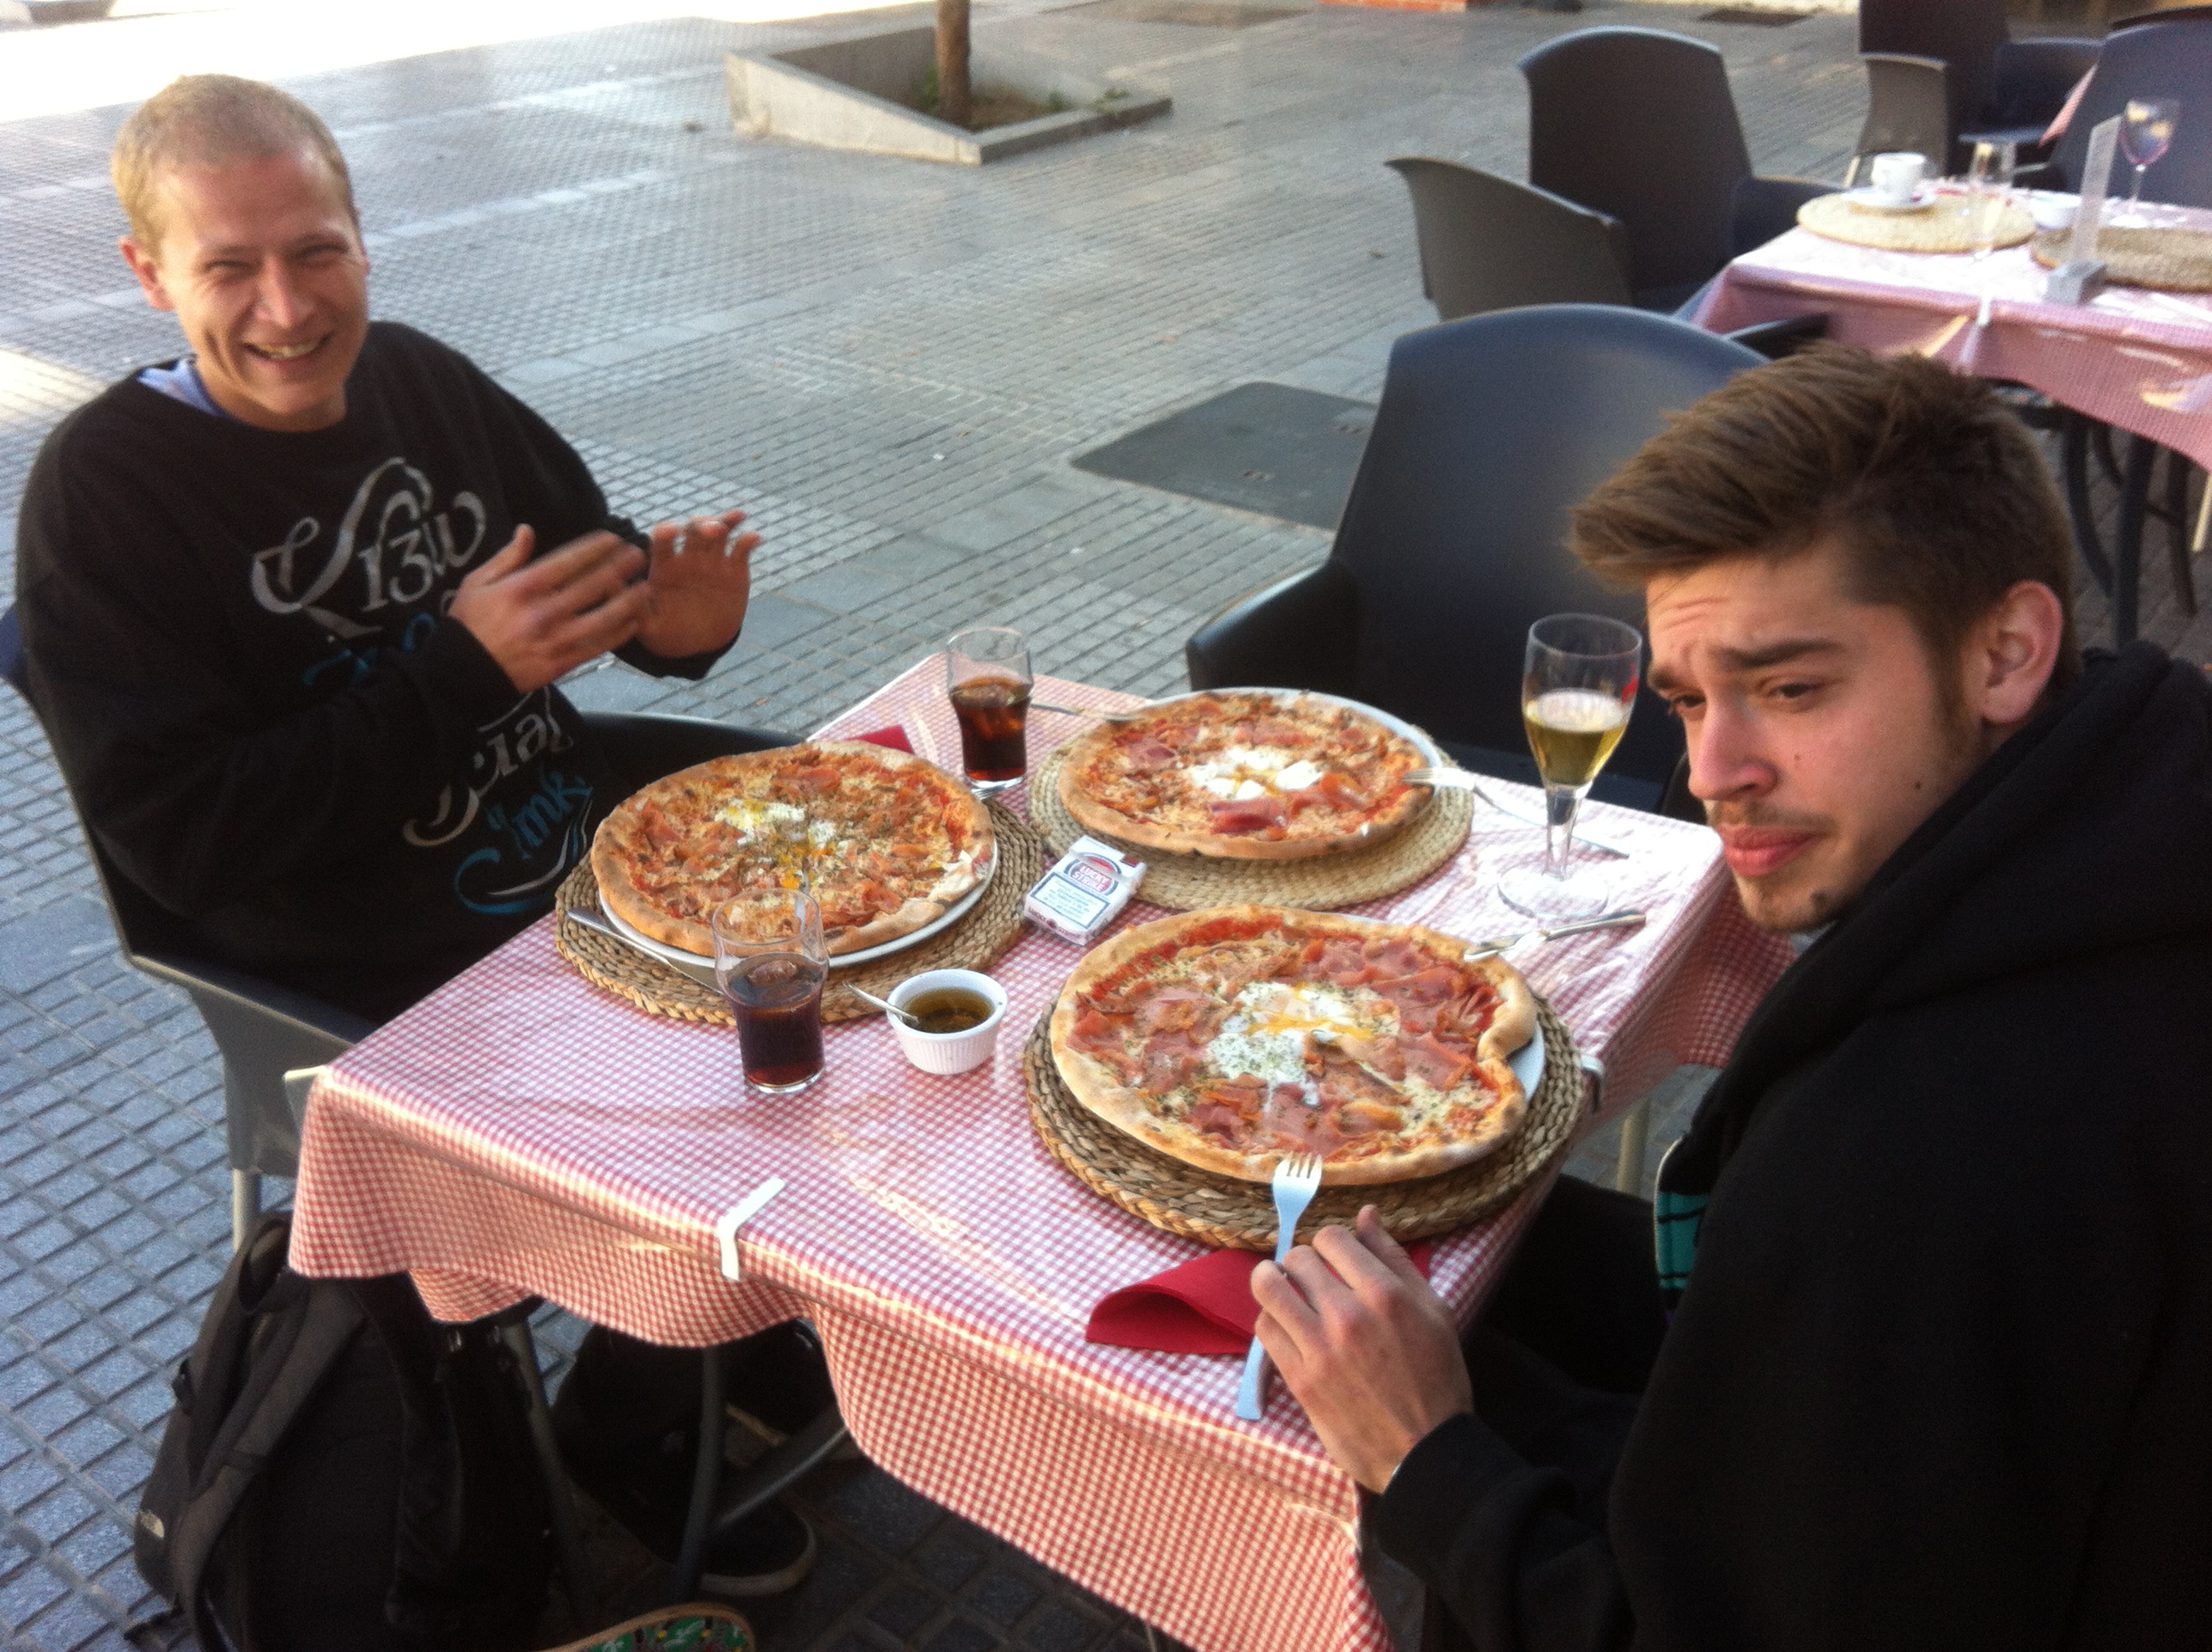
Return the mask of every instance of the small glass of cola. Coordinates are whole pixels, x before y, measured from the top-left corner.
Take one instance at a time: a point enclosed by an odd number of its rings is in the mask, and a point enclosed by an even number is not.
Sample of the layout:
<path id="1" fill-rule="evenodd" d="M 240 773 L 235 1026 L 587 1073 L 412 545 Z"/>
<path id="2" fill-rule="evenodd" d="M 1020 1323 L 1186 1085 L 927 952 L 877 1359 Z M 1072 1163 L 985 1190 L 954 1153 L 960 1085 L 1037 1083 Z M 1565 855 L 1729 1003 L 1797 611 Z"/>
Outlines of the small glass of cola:
<path id="1" fill-rule="evenodd" d="M 976 793 L 988 797 L 1011 787 L 1023 778 L 1026 768 L 1025 722 L 1032 682 L 1027 643 L 1018 632 L 1006 628 L 973 628 L 955 635 L 948 643 L 945 655 L 947 689 L 960 726 L 964 774 Z"/>
<path id="2" fill-rule="evenodd" d="M 800 1090 L 820 1075 L 823 1065 L 821 999 L 827 968 L 821 913 L 817 899 L 802 889 L 749 891 L 716 906 L 711 915 L 717 981 L 734 1011 L 745 1079 L 756 1089 L 775 1095 Z"/>

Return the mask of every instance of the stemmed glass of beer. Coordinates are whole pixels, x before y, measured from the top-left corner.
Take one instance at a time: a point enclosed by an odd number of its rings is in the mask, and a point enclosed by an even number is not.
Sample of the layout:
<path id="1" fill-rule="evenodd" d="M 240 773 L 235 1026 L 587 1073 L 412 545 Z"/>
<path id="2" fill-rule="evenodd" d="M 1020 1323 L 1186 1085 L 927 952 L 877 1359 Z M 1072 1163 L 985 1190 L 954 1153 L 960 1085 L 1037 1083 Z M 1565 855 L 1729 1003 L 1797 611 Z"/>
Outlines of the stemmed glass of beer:
<path id="1" fill-rule="evenodd" d="M 1545 787 L 1547 828 L 1547 860 L 1544 868 L 1510 868 L 1499 879 L 1500 894 L 1515 908 L 1540 919 L 1581 917 L 1607 910 L 1611 894 L 1608 881 L 1587 871 L 1570 871 L 1569 859 L 1578 807 L 1625 732 L 1638 684 L 1643 639 L 1633 628 L 1606 616 L 1566 613 L 1541 618 L 1531 628 L 1526 650 L 1522 700 L 1525 729 Z"/>

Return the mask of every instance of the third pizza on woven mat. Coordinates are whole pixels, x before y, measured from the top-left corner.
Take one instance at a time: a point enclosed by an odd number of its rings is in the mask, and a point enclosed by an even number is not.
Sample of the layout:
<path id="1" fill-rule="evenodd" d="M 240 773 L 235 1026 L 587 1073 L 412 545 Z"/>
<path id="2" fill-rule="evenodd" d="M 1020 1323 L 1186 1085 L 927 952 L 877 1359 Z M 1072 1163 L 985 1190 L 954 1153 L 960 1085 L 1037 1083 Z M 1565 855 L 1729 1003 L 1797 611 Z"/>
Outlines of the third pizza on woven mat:
<path id="1" fill-rule="evenodd" d="M 1086 955 L 1071 976 L 1051 1015 L 1053 1061 L 1071 1093 L 1092 1114 L 1178 1161 L 1219 1174 L 1262 1182 L 1288 1155 L 1321 1156 L 1324 1185 L 1394 1182 L 1442 1174 L 1480 1158 L 1510 1139 L 1526 1114 L 1527 1096 L 1508 1060 L 1535 1031 L 1535 1001 L 1521 975 L 1494 955 L 1468 957 L 1464 942 L 1433 930 L 1321 913 L 1243 904 L 1177 915 L 1129 928 Z"/>
<path id="2" fill-rule="evenodd" d="M 1306 691 L 1224 689 L 1185 695 L 1147 708 L 1131 720 L 1103 722 L 1067 744 L 1059 776 L 1059 801 L 1082 827 L 1157 853 L 1260 860 L 1304 859 L 1370 847 L 1392 837 L 1428 806 L 1431 788 L 1407 784 L 1405 774 L 1438 760 L 1408 728 L 1355 703 Z"/>

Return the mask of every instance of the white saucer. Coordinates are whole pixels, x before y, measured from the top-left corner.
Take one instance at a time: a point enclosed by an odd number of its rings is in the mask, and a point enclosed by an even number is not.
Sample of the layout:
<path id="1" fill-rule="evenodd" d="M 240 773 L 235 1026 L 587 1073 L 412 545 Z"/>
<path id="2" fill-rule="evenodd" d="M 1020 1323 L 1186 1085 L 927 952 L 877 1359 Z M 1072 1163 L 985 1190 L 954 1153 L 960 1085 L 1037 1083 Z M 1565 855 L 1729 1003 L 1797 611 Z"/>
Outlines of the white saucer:
<path id="1" fill-rule="evenodd" d="M 1899 214 L 1921 211 L 1931 207 L 1937 198 L 1935 191 L 1923 185 L 1911 200 L 1901 202 L 1894 200 L 1869 187 L 1851 190 L 1844 192 L 1844 198 L 1854 209 L 1886 214 Z"/>

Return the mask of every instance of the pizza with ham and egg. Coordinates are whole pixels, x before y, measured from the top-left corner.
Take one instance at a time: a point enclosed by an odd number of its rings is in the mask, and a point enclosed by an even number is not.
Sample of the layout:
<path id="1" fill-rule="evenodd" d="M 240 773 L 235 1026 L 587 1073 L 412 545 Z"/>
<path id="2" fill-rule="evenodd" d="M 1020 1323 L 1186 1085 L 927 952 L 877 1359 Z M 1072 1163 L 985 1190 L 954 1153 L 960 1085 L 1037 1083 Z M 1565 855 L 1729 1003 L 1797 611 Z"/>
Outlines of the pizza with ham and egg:
<path id="1" fill-rule="evenodd" d="M 994 835 L 987 809 L 961 782 L 919 757 L 866 742 L 817 741 L 710 760 L 651 783 L 617 806 L 597 830 L 591 855 L 603 905 L 650 939 L 704 957 L 714 952 L 709 915 L 715 906 L 746 891 L 810 885 L 821 905 L 827 950 L 832 957 L 893 941 L 932 922 L 983 880 L 992 859 Z"/>
<path id="2" fill-rule="evenodd" d="M 1323 1185 L 1395 1182 L 1440 1174 L 1480 1158 L 1509 1139 L 1524 1117 L 1527 1097 L 1507 1059 L 1534 1035 L 1534 1001 L 1519 973 L 1495 957 L 1466 957 L 1462 942 L 1428 928 L 1246 904 L 1181 914 L 1130 928 L 1087 955 L 1065 987 L 1050 1020 L 1051 1050 L 1062 1080 L 1087 1109 L 1156 1149 L 1201 1169 L 1266 1182 L 1282 1157 L 1308 1152 L 1323 1158 Z"/>
<path id="3" fill-rule="evenodd" d="M 1059 798 L 1082 826 L 1152 850 L 1243 859 L 1296 859 L 1359 848 L 1387 839 L 1417 815 L 1431 795 L 1426 787 L 1405 785 L 1401 776 L 1431 760 L 1413 741 L 1365 710 L 1325 696 L 1283 690 L 1230 689 L 1187 695 L 1160 704 L 1128 720 L 1102 723 L 1070 742 L 1059 779 Z"/>

